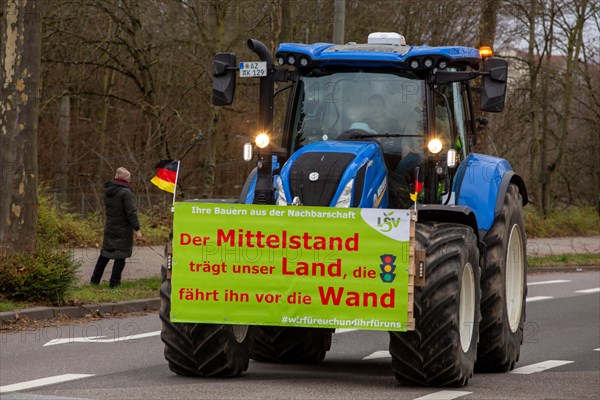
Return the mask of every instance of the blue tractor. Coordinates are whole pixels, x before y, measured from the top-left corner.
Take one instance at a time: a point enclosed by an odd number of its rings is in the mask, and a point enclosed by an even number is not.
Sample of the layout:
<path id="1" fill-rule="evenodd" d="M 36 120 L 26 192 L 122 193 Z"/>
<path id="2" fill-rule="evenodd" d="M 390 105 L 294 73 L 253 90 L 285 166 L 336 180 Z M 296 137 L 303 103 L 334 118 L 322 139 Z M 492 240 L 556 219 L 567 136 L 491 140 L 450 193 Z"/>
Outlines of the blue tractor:
<path id="1" fill-rule="evenodd" d="M 249 40 L 248 45 L 261 61 L 238 64 L 234 53 L 217 53 L 213 67 L 213 105 L 230 105 L 234 97 L 236 75 L 260 77 L 259 128 L 257 166 L 246 180 L 239 203 L 372 208 L 415 209 L 418 216 L 415 231 L 415 247 L 422 260 L 421 280 L 414 293 L 415 329 L 407 332 L 390 332 L 389 350 L 396 379 L 403 384 L 435 386 L 464 386 L 475 371 L 500 372 L 512 370 L 519 357 L 525 317 L 526 277 L 526 238 L 523 206 L 528 202 L 525 184 L 506 160 L 473 152 L 479 130 L 487 120 L 477 116 L 474 100 L 478 92 L 481 111 L 502 112 L 507 80 L 507 62 L 473 48 L 453 46 L 443 47 L 409 46 L 400 34 L 382 32 L 370 34 L 367 43 L 280 44 L 274 58 L 261 41 Z M 298 327 L 244 326 L 171 323 L 169 318 L 170 284 L 167 276 L 161 290 L 164 352 L 174 373 L 197 376 L 237 376 L 247 369 L 249 358 L 270 362 L 319 362 L 330 347 L 333 330 Z M 274 95 L 287 96 L 286 118 L 281 132 L 273 132 Z M 245 148 L 245 156 L 250 160 L 253 147 Z M 276 93 L 275 82 L 285 83 Z M 481 82 L 475 89 L 471 82 Z"/>

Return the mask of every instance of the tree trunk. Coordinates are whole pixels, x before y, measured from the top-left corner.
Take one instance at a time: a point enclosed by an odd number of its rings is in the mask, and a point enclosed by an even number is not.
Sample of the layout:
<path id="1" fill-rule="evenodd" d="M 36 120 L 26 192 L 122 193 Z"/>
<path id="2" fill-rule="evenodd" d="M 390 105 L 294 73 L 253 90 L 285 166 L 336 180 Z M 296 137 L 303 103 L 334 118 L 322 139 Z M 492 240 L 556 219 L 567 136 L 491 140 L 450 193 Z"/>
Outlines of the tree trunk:
<path id="1" fill-rule="evenodd" d="M 345 20 L 345 14 L 346 4 L 345 0 L 334 0 L 334 8 L 333 31 L 333 43 L 338 44 L 344 44 Z"/>
<path id="2" fill-rule="evenodd" d="M 562 163 L 565 156 L 567 139 L 569 132 L 569 124 L 572 112 L 572 104 L 574 96 L 574 89 L 578 78 L 579 68 L 579 58 L 583 42 L 583 34 L 585 21 L 588 16 L 588 0 L 582 0 L 575 3 L 576 19 L 575 26 L 568 28 L 564 33 L 568 40 L 566 63 L 566 68 L 564 74 L 564 92 L 562 100 L 558 130 L 558 147 L 556 156 L 551 163 L 547 166 L 548 180 L 548 187 L 549 196 L 553 195 L 551 187 L 551 176 L 555 173 L 561 174 Z"/>
<path id="3" fill-rule="evenodd" d="M 270 50 L 272 54 L 275 54 L 277 47 L 281 40 L 282 27 L 283 19 L 283 7 L 282 0 L 273 0 L 270 4 L 269 11 L 270 9 L 270 20 L 272 35 L 271 37 Z"/>
<path id="4" fill-rule="evenodd" d="M 1 43 L 0 56 L 2 67 L 0 71 L 0 163 L 0 232 L 0 259 L 18 252 L 32 252 L 36 246 L 37 205 L 37 124 L 39 108 L 41 62 L 41 21 L 40 2 L 31 0 L 7 0 L 2 2 L 3 11 L 0 26 Z"/>
<path id="5" fill-rule="evenodd" d="M 103 101 L 102 106 L 99 111 L 98 117 L 99 123 L 96 130 L 97 140 L 97 144 L 96 148 L 97 154 L 97 167 L 95 173 L 94 182 L 98 183 L 103 181 L 106 173 L 106 166 L 107 130 L 111 103 L 110 96 L 112 95 L 115 82 L 116 73 L 114 69 L 109 68 L 105 68 L 103 73 L 102 88 Z M 112 19 L 108 19 L 108 27 L 107 31 L 110 32 L 110 40 L 116 41 L 117 33 L 120 28 Z M 96 196 L 97 209 L 102 209 L 103 205 L 103 197 Z M 107 53 L 111 54 L 115 45 L 109 44 L 107 48 Z M 108 55 L 105 61 L 107 65 L 111 65 L 111 61 Z M 111 165 L 109 167 L 115 167 Z"/>
<path id="6" fill-rule="evenodd" d="M 539 175 L 540 197 L 540 205 L 543 217 L 547 217 L 549 210 L 549 193 L 550 174 L 547 168 L 549 130 L 550 128 L 548 119 L 551 111 L 550 111 L 548 90 L 552 82 L 551 73 L 552 65 L 551 61 L 552 57 L 552 49 L 553 45 L 555 2 L 551 0 L 549 11 L 550 11 L 550 16 L 548 37 L 546 45 L 547 49 L 544 62 L 544 67 L 541 81 L 540 102 L 541 107 L 540 112 L 542 119 L 541 127 L 540 131 L 541 135 L 539 146 Z"/>
<path id="7" fill-rule="evenodd" d="M 57 168 L 57 200 L 61 203 L 67 203 L 68 199 L 68 170 L 70 158 L 70 96 L 68 91 L 65 91 L 60 100 L 59 107 L 58 130 L 58 147 L 59 145 Z"/>
<path id="8" fill-rule="evenodd" d="M 203 177 L 201 198 L 207 198 L 212 197 L 215 183 L 217 144 L 217 130 L 220 117 L 220 112 L 216 106 L 211 105 L 211 117 L 209 120 L 208 137 L 205 143 L 206 147 L 205 158 L 203 170 Z M 225 37 L 225 31 L 227 11 L 228 4 L 220 4 L 216 3 L 213 5 L 216 17 L 215 20 L 214 41 L 217 49 L 221 47 Z"/>
<path id="9" fill-rule="evenodd" d="M 203 171 L 203 182 L 201 198 L 207 198 L 212 197 L 215 184 L 216 164 L 217 142 L 217 128 L 220 117 L 220 111 L 216 106 L 212 106 L 212 112 L 213 112 L 209 127 L 208 138 L 206 142 L 206 150 Z"/>
<path id="10" fill-rule="evenodd" d="M 479 23 L 478 46 L 488 46 L 493 49 L 495 37 L 497 15 L 499 4 L 499 0 L 484 0 L 482 4 L 481 13 Z M 491 141 L 489 136 L 485 134 L 478 136 L 478 147 L 482 149 L 484 153 L 489 153 L 488 149 L 490 141 Z M 475 93 L 474 98 L 474 103 L 478 108 L 480 101 L 480 97 L 479 93 Z"/>
<path id="11" fill-rule="evenodd" d="M 479 23 L 479 46 L 488 46 L 493 48 L 495 38 L 497 14 L 499 5 L 499 0 L 484 0 L 482 4 L 481 16 Z"/>
<path id="12" fill-rule="evenodd" d="M 527 60 L 529 75 L 529 111 L 531 127 L 531 144 L 529 150 L 529 168 L 531 177 L 532 187 L 537 189 L 534 197 L 539 203 L 541 195 L 539 188 L 539 179 L 537 165 L 539 165 L 540 143 L 538 124 L 539 113 L 538 108 L 537 83 L 538 73 L 536 62 L 535 46 L 537 9 L 537 0 L 531 0 L 528 17 L 529 41 Z"/>
<path id="13" fill-rule="evenodd" d="M 296 16 L 294 11 L 296 10 L 297 5 L 295 0 L 290 0 L 282 5 L 282 28 L 281 37 L 283 41 L 288 42 L 293 42 L 298 40 L 297 38 L 298 28 L 293 22 Z"/>

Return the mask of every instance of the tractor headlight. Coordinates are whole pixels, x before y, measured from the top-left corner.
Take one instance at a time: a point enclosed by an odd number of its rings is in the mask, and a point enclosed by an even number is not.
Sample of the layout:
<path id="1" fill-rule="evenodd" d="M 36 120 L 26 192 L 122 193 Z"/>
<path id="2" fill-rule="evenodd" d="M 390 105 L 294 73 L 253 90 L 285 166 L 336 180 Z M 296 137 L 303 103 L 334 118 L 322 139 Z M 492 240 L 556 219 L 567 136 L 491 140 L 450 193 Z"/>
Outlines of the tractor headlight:
<path id="1" fill-rule="evenodd" d="M 354 179 L 351 179 L 346 185 L 343 190 L 337 202 L 336 203 L 335 207 L 344 208 L 349 208 L 352 196 L 354 181 Z"/>
<path id="2" fill-rule="evenodd" d="M 264 133 L 261 133 L 256 137 L 255 142 L 256 146 L 262 149 L 266 148 L 269 144 L 269 142 L 270 140 L 268 135 Z"/>
<path id="3" fill-rule="evenodd" d="M 276 180 L 276 186 L 277 198 L 276 205 L 283 206 L 288 206 L 281 178 L 279 175 Z"/>
<path id="4" fill-rule="evenodd" d="M 429 141 L 427 145 L 429 151 L 434 154 L 438 154 L 442 149 L 442 143 L 440 139 L 434 138 Z"/>

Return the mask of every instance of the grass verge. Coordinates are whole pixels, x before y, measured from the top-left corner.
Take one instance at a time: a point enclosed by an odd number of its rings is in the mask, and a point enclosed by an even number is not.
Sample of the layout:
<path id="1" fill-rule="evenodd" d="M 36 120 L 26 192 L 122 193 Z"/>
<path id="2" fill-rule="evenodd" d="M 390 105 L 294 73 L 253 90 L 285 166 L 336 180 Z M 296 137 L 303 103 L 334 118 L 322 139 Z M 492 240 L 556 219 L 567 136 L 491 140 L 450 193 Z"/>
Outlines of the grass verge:
<path id="1" fill-rule="evenodd" d="M 538 257 L 528 257 L 528 264 L 530 268 L 545 267 L 581 266 L 600 266 L 600 254 L 564 254 L 566 255 L 561 255 Z"/>
<path id="2" fill-rule="evenodd" d="M 72 287 L 66 294 L 63 306 L 116 302 L 158 297 L 161 283 L 161 276 L 151 277 L 128 281 L 123 281 L 119 287 L 114 289 L 109 287 L 107 282 L 97 286 L 87 285 Z M 15 302 L 4 299 L 0 299 L 0 312 L 5 311 L 11 311 L 28 308 L 42 306 L 51 306 L 51 303 Z"/>
<path id="3" fill-rule="evenodd" d="M 596 207 L 589 206 L 573 207 L 565 209 L 554 209 L 545 217 L 537 210 L 532 206 L 525 207 L 526 219 L 526 230 L 529 237 L 555 237 L 578 236 L 590 236 L 599 234 L 600 216 Z"/>
<path id="4" fill-rule="evenodd" d="M 116 302 L 141 299 L 147 298 L 158 297 L 159 290 L 161 285 L 161 276 L 151 277 L 128 281 L 123 281 L 119 287 L 113 289 L 108 286 L 108 282 L 97 286 L 89 285 L 78 286 L 73 288 L 67 293 L 66 300 L 67 305 L 91 304 L 95 303 Z"/>
<path id="5" fill-rule="evenodd" d="M 18 302 L 2 299 L 0 299 L 0 312 L 11 311 L 37 306 L 35 304 L 23 302 Z"/>

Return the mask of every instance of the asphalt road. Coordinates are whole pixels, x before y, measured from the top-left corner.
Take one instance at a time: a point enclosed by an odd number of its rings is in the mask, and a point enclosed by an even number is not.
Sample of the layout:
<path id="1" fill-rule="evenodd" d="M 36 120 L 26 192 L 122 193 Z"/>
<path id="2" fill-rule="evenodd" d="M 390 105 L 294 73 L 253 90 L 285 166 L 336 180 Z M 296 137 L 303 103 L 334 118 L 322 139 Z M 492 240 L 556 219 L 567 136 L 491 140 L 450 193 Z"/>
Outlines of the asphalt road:
<path id="1" fill-rule="evenodd" d="M 128 318 L 91 321 L 85 324 L 41 329 L 35 331 L 0 334 L 0 392 L 2 400 L 27 399 L 232 399 L 288 399 L 390 399 L 600 399 L 600 271 L 559 274 L 538 274 L 529 276 L 525 341 L 517 368 L 510 374 L 476 374 L 465 388 L 417 388 L 398 385 L 391 372 L 387 332 L 345 331 L 335 333 L 332 348 L 324 362 L 316 365 L 278 365 L 252 362 L 245 377 L 235 379 L 196 379 L 179 377 L 170 372 L 162 354 L 163 347 L 159 337 L 160 323 L 156 314 Z"/>

